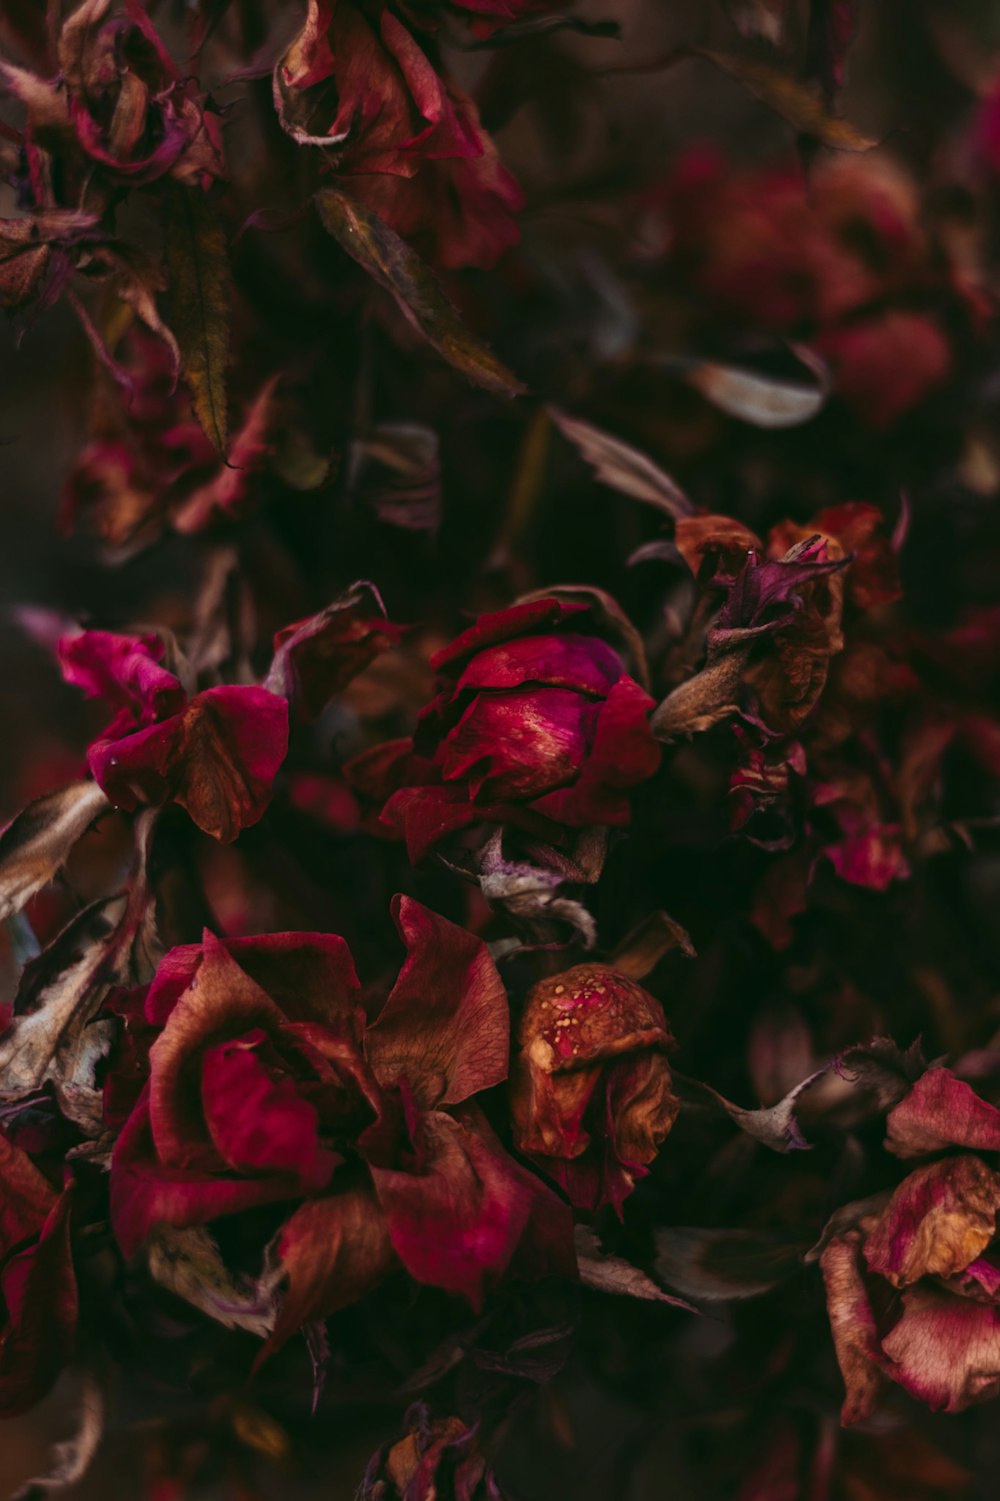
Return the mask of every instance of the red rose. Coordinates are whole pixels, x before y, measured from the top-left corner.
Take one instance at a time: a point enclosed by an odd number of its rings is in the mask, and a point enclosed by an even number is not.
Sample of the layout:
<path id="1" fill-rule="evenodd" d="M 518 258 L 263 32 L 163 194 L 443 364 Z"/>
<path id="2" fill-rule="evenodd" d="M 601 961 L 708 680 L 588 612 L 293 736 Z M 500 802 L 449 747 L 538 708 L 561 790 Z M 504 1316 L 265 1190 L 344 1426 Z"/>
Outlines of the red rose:
<path id="1" fill-rule="evenodd" d="M 28 1409 L 49 1390 L 72 1352 L 78 1309 L 78 1299 L 70 1246 L 69 1189 L 58 1194 L 26 1154 L 0 1135 L 0 1415 L 9 1416 Z"/>
<path id="2" fill-rule="evenodd" d="M 414 741 L 379 747 L 355 761 L 349 771 L 356 786 L 373 797 L 387 797 L 381 822 L 405 836 L 412 861 L 417 861 L 448 833 L 483 821 L 517 825 L 557 841 L 563 828 L 626 825 L 630 818 L 629 790 L 656 772 L 661 757 L 646 720 L 653 701 L 627 673 L 618 650 L 598 635 L 585 603 L 547 597 L 486 615 L 431 660 L 444 681 L 438 697 L 423 711 Z"/>
<path id="3" fill-rule="evenodd" d="M 114 804 L 131 811 L 143 802 L 158 806 L 168 801 L 178 801 L 203 830 L 228 841 L 261 818 L 270 799 L 272 781 L 288 750 L 288 700 L 257 686 L 213 687 L 190 698 L 178 679 L 161 664 L 164 643 L 154 634 L 136 638 L 102 631 L 88 631 L 60 639 L 57 652 L 67 681 L 109 701 L 119 712 L 87 754 L 91 773 Z"/>
<path id="4" fill-rule="evenodd" d="M 559 1184 L 576 1206 L 593 1210 L 609 1202 L 618 1210 L 671 1129 L 679 1108 L 665 1054 L 673 1040 L 658 1001 L 634 981 L 607 964 L 585 963 L 536 984 L 530 992 L 519 1029 L 520 1052 L 512 1070 L 511 1099 L 516 1145 Z"/>
<path id="5" fill-rule="evenodd" d="M 111 1169 L 112 1221 L 123 1250 L 131 1256 L 159 1224 L 190 1227 L 263 1204 L 289 1204 L 274 1248 L 289 1283 L 274 1338 L 278 1343 L 302 1324 L 355 1300 L 400 1263 L 415 1278 L 480 1303 L 486 1289 L 512 1270 L 530 1275 L 573 1267 L 569 1211 L 537 1179 L 504 1152 L 472 1098 L 507 1076 L 508 1008 L 500 978 L 482 942 L 410 900 L 399 897 L 395 916 L 409 954 L 376 1023 L 366 1026 L 350 952 L 340 937 L 297 933 L 218 941 L 174 950 L 164 959 L 110 1072 L 109 1102 L 113 1116 L 136 1081 L 136 1060 L 148 1047 L 148 1081 L 117 1141 Z"/>

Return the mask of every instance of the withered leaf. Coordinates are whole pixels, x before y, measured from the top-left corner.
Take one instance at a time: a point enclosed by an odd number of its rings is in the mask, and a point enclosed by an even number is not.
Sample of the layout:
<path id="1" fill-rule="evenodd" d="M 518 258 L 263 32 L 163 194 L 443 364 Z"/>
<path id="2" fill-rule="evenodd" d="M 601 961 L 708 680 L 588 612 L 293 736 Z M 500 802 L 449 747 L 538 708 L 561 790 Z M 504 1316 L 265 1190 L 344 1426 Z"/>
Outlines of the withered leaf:
<path id="1" fill-rule="evenodd" d="M 158 952 L 153 925 L 153 905 L 144 876 L 146 829 L 141 831 L 136 871 L 130 891 L 100 900 L 85 908 L 23 971 L 14 1003 L 12 1020 L 0 1039 L 0 1102 L 23 1100 L 51 1081 L 61 1111 L 92 1138 L 102 1132 L 101 1092 L 96 1085 L 96 1069 L 110 1042 L 113 1023 L 95 1019 L 112 985 L 141 983 L 152 976 Z"/>
<path id="2" fill-rule="evenodd" d="M 620 1256 L 605 1251 L 592 1227 L 576 1226 L 575 1235 L 577 1258 L 581 1281 L 584 1285 L 610 1294 L 666 1303 L 691 1312 L 698 1312 L 690 1304 L 663 1291 L 649 1275 Z"/>
<path id="3" fill-rule="evenodd" d="M 799 133 L 810 136 L 832 149 L 855 152 L 868 151 L 879 143 L 861 131 L 849 121 L 832 113 L 817 92 L 788 75 L 783 69 L 765 58 L 700 47 L 688 47 L 685 54 L 703 58 L 742 83 L 754 96 L 780 116 Z"/>
<path id="4" fill-rule="evenodd" d="M 612 489 L 655 507 L 675 519 L 692 514 L 693 505 L 674 480 L 649 458 L 638 450 L 587 422 L 552 407 L 549 414 L 560 431 L 594 469 L 597 478 Z"/>
<path id="5" fill-rule="evenodd" d="M 361 267 L 392 295 L 411 323 L 448 362 L 474 383 L 497 394 L 513 397 L 527 389 L 466 326 L 429 269 L 415 251 L 376 215 L 335 188 L 325 188 L 315 195 L 322 226 Z"/>
<path id="6" fill-rule="evenodd" d="M 10 1497 L 8 1501 L 41 1501 L 42 1497 L 74 1487 L 84 1478 L 95 1456 L 106 1427 L 106 1396 L 103 1386 L 92 1372 L 85 1375 L 79 1398 L 79 1413 L 77 1430 L 71 1438 L 54 1445 L 51 1466 L 45 1473 L 34 1477 Z"/>
<path id="7" fill-rule="evenodd" d="M 180 351 L 182 369 L 192 393 L 196 414 L 207 436 L 220 454 L 225 454 L 228 432 L 227 375 L 229 352 L 231 287 L 226 235 L 212 199 L 200 189 L 175 186 L 165 198 L 164 241 L 170 288 L 172 325 Z"/>
<path id="8" fill-rule="evenodd" d="M 656 1231 L 656 1272 L 663 1280 L 689 1297 L 712 1301 L 731 1301 L 756 1296 L 767 1291 L 794 1273 L 800 1266 L 808 1241 L 796 1235 L 776 1231 L 690 1227 L 670 1227 Z"/>
<path id="9" fill-rule="evenodd" d="M 258 1289 L 247 1279 L 229 1270 L 211 1233 L 203 1226 L 180 1228 L 163 1224 L 155 1229 L 148 1242 L 148 1262 L 150 1273 L 156 1282 L 225 1327 L 244 1329 L 265 1338 L 273 1331 L 277 1307 L 276 1294 L 263 1285 Z"/>
<path id="10" fill-rule="evenodd" d="M 735 1105 L 709 1086 L 674 1072 L 674 1086 L 684 1105 L 724 1112 L 743 1132 L 772 1150 L 783 1153 L 795 1150 L 808 1150 L 810 1145 L 803 1135 L 795 1115 L 795 1106 L 801 1094 L 827 1073 L 833 1064 L 827 1064 L 801 1081 L 772 1107 L 749 1109 Z"/>
<path id="11" fill-rule="evenodd" d="M 20 911 L 32 896 L 54 878 L 74 846 L 94 821 L 111 809 L 111 804 L 96 783 L 82 780 L 31 802 L 0 834 L 0 921 Z"/>
<path id="12" fill-rule="evenodd" d="M 706 361 L 685 362 L 681 371 L 683 379 L 716 407 L 728 415 L 764 429 L 779 429 L 800 425 L 812 419 L 822 409 L 829 392 L 828 374 L 820 362 L 811 356 L 808 362 L 816 377 L 811 381 L 797 381 L 776 377 L 752 370 Z"/>

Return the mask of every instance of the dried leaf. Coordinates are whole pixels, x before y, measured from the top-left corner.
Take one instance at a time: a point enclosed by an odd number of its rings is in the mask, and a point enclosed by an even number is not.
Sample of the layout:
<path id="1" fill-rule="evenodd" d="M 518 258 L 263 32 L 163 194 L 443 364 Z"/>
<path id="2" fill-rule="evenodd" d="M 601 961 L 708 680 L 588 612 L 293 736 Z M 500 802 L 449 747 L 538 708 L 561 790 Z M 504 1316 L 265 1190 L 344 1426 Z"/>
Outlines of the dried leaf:
<path id="1" fill-rule="evenodd" d="M 89 1373 L 85 1376 L 80 1397 L 79 1419 L 77 1431 L 73 1437 L 54 1446 L 52 1467 L 44 1474 L 34 1477 L 10 1497 L 8 1501 L 39 1501 L 44 1496 L 75 1486 L 82 1480 L 94 1458 L 105 1430 L 106 1422 L 106 1400 L 103 1388 L 95 1376 Z"/>
<path id="2" fill-rule="evenodd" d="M 111 804 L 96 783 L 88 781 L 73 784 L 31 802 L 0 834 L 0 921 L 18 913 L 33 895 L 52 880 L 77 842 L 97 818 L 110 811 Z"/>
<path id="3" fill-rule="evenodd" d="M 594 469 L 597 478 L 611 488 L 654 507 L 675 519 L 692 514 L 694 507 L 675 481 L 646 456 L 636 449 L 587 422 L 551 407 L 550 414 L 557 427 Z"/>
<path id="4" fill-rule="evenodd" d="M 226 380 L 229 355 L 230 310 L 230 276 L 225 232 L 212 201 L 202 190 L 175 187 L 165 200 L 165 251 L 171 291 L 172 322 L 180 351 L 183 372 L 192 392 L 196 414 L 207 436 L 221 455 L 227 450 L 228 422 Z"/>
<path id="5" fill-rule="evenodd" d="M 678 949 L 688 958 L 696 958 L 696 951 L 688 932 L 665 912 L 657 911 L 650 914 L 632 929 L 613 952 L 612 961 L 617 969 L 634 979 L 643 979 L 668 952 Z"/>
<path id="6" fill-rule="evenodd" d="M 655 1236 L 657 1252 L 655 1266 L 658 1276 L 687 1296 L 712 1301 L 731 1301 L 756 1296 L 767 1291 L 794 1273 L 801 1265 L 802 1255 L 808 1243 L 797 1236 L 770 1231 L 717 1229 L 693 1227 L 671 1227 L 657 1231 Z"/>
<path id="7" fill-rule="evenodd" d="M 266 1339 L 273 1331 L 276 1315 L 277 1301 L 273 1291 L 263 1285 L 259 1289 L 246 1278 L 232 1272 L 225 1265 L 219 1247 L 210 1232 L 203 1226 L 184 1228 L 159 1225 L 148 1241 L 148 1262 L 150 1273 L 157 1283 L 227 1328 L 246 1330 Z"/>
<path id="8" fill-rule="evenodd" d="M 818 93 L 799 82 L 769 61 L 755 56 L 742 55 L 700 47 L 690 47 L 685 51 L 708 61 L 740 82 L 760 101 L 779 115 L 799 133 L 810 136 L 832 149 L 856 152 L 868 151 L 878 144 L 875 139 L 866 135 L 850 122 L 831 113 Z"/>
<path id="9" fill-rule="evenodd" d="M 733 366 L 704 361 L 686 362 L 681 369 L 684 380 L 715 406 L 728 415 L 764 429 L 780 429 L 800 425 L 812 419 L 822 409 L 829 392 L 829 379 L 825 367 L 817 360 L 810 358 L 809 363 L 817 378 L 811 383 L 792 381 Z"/>
<path id="10" fill-rule="evenodd" d="M 691 1312 L 698 1312 L 690 1304 L 663 1291 L 648 1275 L 622 1257 L 603 1251 L 596 1233 L 589 1226 L 576 1226 L 575 1235 L 577 1258 L 582 1283 L 599 1291 L 643 1300 L 663 1302 Z"/>
<path id="11" fill-rule="evenodd" d="M 391 293 L 410 322 L 446 360 L 476 384 L 497 394 L 512 396 L 524 393 L 525 387 L 464 324 L 429 269 L 413 249 L 376 215 L 335 188 L 325 188 L 315 196 L 323 228 L 382 286 Z"/>
<path id="12" fill-rule="evenodd" d="M 153 904 L 145 880 L 147 822 L 140 831 L 137 867 L 129 892 L 95 902 L 83 910 L 23 971 L 14 1004 L 11 1022 L 0 1038 L 0 1103 L 23 1101 L 51 1081 L 61 1111 L 92 1139 L 103 1132 L 102 1095 L 96 1084 L 96 1070 L 111 1041 L 113 1022 L 95 1019 L 112 985 L 144 982 L 152 976 L 157 956 L 152 932 Z"/>
<path id="13" fill-rule="evenodd" d="M 828 1072 L 833 1064 L 827 1064 L 800 1082 L 772 1107 L 749 1109 L 735 1105 L 706 1084 L 685 1077 L 674 1072 L 675 1087 L 684 1105 L 723 1111 L 745 1133 L 772 1150 L 783 1153 L 795 1150 L 808 1150 L 811 1144 L 803 1136 L 795 1114 L 795 1106 L 802 1093 Z"/>

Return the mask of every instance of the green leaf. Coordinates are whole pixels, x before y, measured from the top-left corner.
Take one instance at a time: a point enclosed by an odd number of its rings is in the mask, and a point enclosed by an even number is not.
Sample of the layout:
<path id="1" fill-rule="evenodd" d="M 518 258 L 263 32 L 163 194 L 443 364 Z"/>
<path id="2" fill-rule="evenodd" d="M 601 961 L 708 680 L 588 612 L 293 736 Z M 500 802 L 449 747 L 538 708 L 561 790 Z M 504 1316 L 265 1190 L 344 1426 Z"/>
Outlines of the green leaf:
<path id="1" fill-rule="evenodd" d="M 510 396 L 524 393 L 525 387 L 465 325 L 430 270 L 414 250 L 379 217 L 335 188 L 324 188 L 315 197 L 323 227 L 361 267 L 391 293 L 410 322 L 446 360 L 476 384 L 495 393 Z"/>
<path id="2" fill-rule="evenodd" d="M 229 352 L 231 290 L 226 235 L 213 201 L 199 188 L 174 187 L 165 203 L 165 250 L 170 289 L 173 328 L 180 350 L 182 370 L 192 392 L 196 414 L 207 436 L 220 455 L 226 452 L 228 425 L 226 382 Z"/>

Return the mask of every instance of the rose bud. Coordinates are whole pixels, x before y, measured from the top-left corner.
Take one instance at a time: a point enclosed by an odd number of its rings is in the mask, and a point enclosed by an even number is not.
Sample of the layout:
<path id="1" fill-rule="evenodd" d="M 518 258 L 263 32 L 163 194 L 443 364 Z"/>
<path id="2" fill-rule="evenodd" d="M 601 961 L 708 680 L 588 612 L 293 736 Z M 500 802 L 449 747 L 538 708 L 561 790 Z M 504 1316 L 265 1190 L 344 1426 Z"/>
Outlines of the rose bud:
<path id="1" fill-rule="evenodd" d="M 433 1420 L 424 1403 L 415 1403 L 405 1415 L 404 1422 L 407 1431 L 397 1442 L 376 1452 L 368 1466 L 357 1501 L 434 1501 L 438 1497 L 455 1497 L 457 1501 L 501 1501 L 501 1492 L 481 1452 L 475 1428 L 470 1428 L 457 1417 Z"/>
<path id="2" fill-rule="evenodd" d="M 441 692 L 422 714 L 413 742 L 378 747 L 352 762 L 348 774 L 362 794 L 385 800 L 382 825 L 405 836 L 411 860 L 418 861 L 449 833 L 483 822 L 515 825 L 555 843 L 566 843 L 566 829 L 627 825 L 630 815 L 629 790 L 656 772 L 661 755 L 647 724 L 653 701 L 627 673 L 619 650 L 603 638 L 589 602 L 548 596 L 487 615 L 431 659 L 442 680 Z"/>
<path id="3" fill-rule="evenodd" d="M 679 1109 L 665 1054 L 674 1042 L 659 1002 L 634 981 L 607 964 L 585 963 L 535 984 L 528 996 L 518 1034 L 521 1050 L 512 1069 L 511 1096 L 515 1144 L 557 1182 L 576 1207 L 594 1211 L 609 1202 L 618 1210 L 670 1131 Z"/>
<path id="4" fill-rule="evenodd" d="M 26 1154 L 0 1135 L 0 1416 L 10 1416 L 25 1410 L 47 1394 L 72 1352 L 78 1309 L 78 1298 L 70 1245 L 70 1189 L 58 1193 Z"/>

